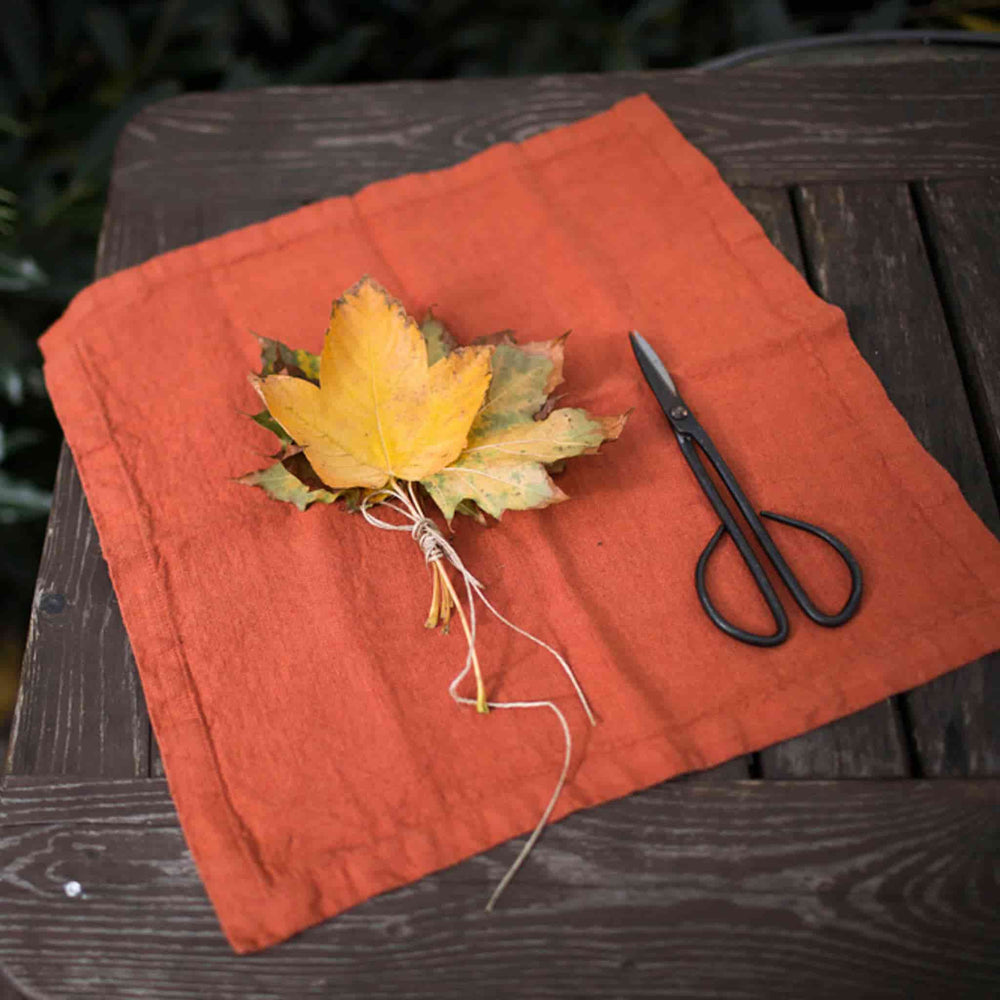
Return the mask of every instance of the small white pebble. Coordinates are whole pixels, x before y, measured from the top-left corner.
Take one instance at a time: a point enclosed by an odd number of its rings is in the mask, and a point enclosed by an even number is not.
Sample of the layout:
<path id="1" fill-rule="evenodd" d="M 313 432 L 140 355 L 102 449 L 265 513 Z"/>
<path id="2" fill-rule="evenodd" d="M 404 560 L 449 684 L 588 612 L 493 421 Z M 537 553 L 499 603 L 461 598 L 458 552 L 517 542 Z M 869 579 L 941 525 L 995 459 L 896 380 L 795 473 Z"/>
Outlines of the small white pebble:
<path id="1" fill-rule="evenodd" d="M 83 889 L 81 885 L 78 881 L 73 880 L 65 883 L 63 887 L 65 894 L 70 898 L 77 898 L 83 895 Z"/>

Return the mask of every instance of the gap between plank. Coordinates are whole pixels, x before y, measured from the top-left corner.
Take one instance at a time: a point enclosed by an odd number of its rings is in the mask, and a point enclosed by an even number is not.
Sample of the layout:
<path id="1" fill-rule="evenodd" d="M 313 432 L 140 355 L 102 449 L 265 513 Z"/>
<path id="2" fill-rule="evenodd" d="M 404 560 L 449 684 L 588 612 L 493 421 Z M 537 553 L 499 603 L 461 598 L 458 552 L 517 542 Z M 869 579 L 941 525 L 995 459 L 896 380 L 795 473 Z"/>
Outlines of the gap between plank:
<path id="1" fill-rule="evenodd" d="M 1000 457 L 994 453 L 988 430 L 992 423 L 985 390 L 976 364 L 961 333 L 962 325 L 958 307 L 945 276 L 941 253 L 932 236 L 930 219 L 933 211 L 918 183 L 910 181 L 907 185 L 921 240 L 942 309 L 946 326 L 958 366 L 964 390 L 969 401 L 973 425 L 996 501 L 1000 506 Z"/>
<path id="2" fill-rule="evenodd" d="M 903 753 L 909 778 L 918 779 L 924 777 L 924 770 L 920 757 L 914 730 L 912 714 L 908 705 L 906 692 L 888 697 L 891 710 L 899 725 Z M 814 294 L 822 298 L 819 280 L 806 235 L 802 214 L 802 192 L 800 186 L 794 185 L 787 189 L 803 264 L 804 276 Z"/>

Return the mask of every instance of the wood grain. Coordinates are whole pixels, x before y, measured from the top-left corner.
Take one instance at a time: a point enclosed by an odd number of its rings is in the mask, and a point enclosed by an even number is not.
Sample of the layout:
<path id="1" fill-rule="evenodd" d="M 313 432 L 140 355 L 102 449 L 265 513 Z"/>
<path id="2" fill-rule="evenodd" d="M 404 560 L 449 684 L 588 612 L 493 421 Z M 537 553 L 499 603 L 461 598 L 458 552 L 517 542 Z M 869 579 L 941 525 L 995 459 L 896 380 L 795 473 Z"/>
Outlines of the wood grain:
<path id="1" fill-rule="evenodd" d="M 945 315 L 996 500 L 1000 500 L 1000 308 L 996 242 L 1000 226 L 1000 179 L 995 177 L 964 181 L 925 181 L 914 186 L 912 191 Z M 1000 774 L 1000 746 L 995 735 L 969 744 L 962 738 L 962 729 L 985 727 L 985 721 L 966 718 L 964 728 L 943 707 L 957 702 L 953 688 L 958 678 L 949 674 L 907 696 L 927 714 L 938 713 L 944 740 L 928 743 L 921 729 L 914 734 L 921 757 L 934 763 L 928 773 L 954 775 Z M 983 673 L 966 681 L 981 688 L 974 693 L 971 704 L 1000 705 L 1000 653 L 983 659 Z"/>
<path id="2" fill-rule="evenodd" d="M 753 214 L 770 241 L 801 274 L 805 275 L 805 267 L 790 192 L 787 188 L 774 187 L 734 186 L 733 191 L 747 210 Z"/>
<path id="3" fill-rule="evenodd" d="M 794 998 L 988 996 L 1000 979 L 1000 908 L 995 863 L 1000 831 L 1000 784 L 986 782 L 751 782 L 696 786 L 670 784 L 570 818 L 551 828 L 497 913 L 483 914 L 481 902 L 512 856 L 513 843 L 363 904 L 277 948 L 249 959 L 233 957 L 223 941 L 175 822 L 164 783 L 148 781 L 13 788 L 0 821 L 0 959 L 20 980 L 46 997 L 193 997 L 234 998 L 385 997 L 659 997 Z M 68 881 L 79 881 L 84 895 L 70 899 L 63 888 Z"/>
<path id="4" fill-rule="evenodd" d="M 74 465 L 64 445 L 32 609 L 28 642 L 6 765 L 8 772 L 117 777 L 145 776 L 148 770 L 149 742 L 148 718 L 130 647 L 97 536 Z"/>
<path id="5" fill-rule="evenodd" d="M 7 773 L 117 777 L 146 776 L 151 768 L 151 728 L 134 660 L 92 518 L 71 454 L 64 442 L 59 462 L 51 514 L 37 579 L 22 677 L 5 767 Z M 200 237 L 189 223 L 199 215 L 150 206 L 143 212 L 132 206 L 108 207 L 98 249 L 94 275 L 99 278 Z"/>
<path id="6" fill-rule="evenodd" d="M 909 774 L 905 735 L 892 702 L 888 700 L 763 751 L 758 754 L 760 776 L 768 779 L 817 778 L 903 777 Z M 808 279 L 790 190 L 779 188 L 736 187 L 735 193 L 756 218 L 773 244 Z"/>
<path id="7" fill-rule="evenodd" d="M 446 167 L 499 141 L 520 139 L 604 110 L 624 97 L 647 91 L 732 183 L 770 185 L 833 179 L 954 177 L 994 172 L 1000 152 L 1000 123 L 994 109 L 1000 93 L 1000 69 L 992 62 L 963 60 L 915 65 L 847 66 L 556 76 L 517 79 L 395 83 L 327 88 L 286 88 L 176 97 L 148 108 L 127 126 L 117 154 L 114 181 L 116 190 L 139 189 L 149 200 L 171 205 L 202 200 L 207 185 L 215 198 L 253 202 L 302 201 L 351 192 L 367 183 L 404 172 Z"/>
<path id="8" fill-rule="evenodd" d="M 25 1000 L 26 994 L 21 990 L 16 988 L 10 978 L 0 964 L 0 1000 Z"/>
<path id="9" fill-rule="evenodd" d="M 971 506 L 995 533 L 1000 533 L 1000 520 L 954 351 L 909 190 L 901 183 L 867 183 L 855 185 L 821 185 L 798 188 L 797 197 L 808 274 L 817 292 L 844 309 L 854 341 L 921 443 L 953 475 Z M 913 736 L 913 764 L 919 774 L 999 774 L 992 704 L 982 698 L 994 681 L 986 657 L 916 696 L 906 695 L 898 703 Z M 775 757 L 785 757 L 788 747 L 775 751 Z"/>
<path id="10" fill-rule="evenodd" d="M 1000 176 L 973 180 L 925 181 L 914 186 L 915 203 L 920 212 L 942 300 L 996 496 L 1000 496 L 1000 324 L 1000 283 L 998 279 L 996 239 L 1000 229 Z"/>

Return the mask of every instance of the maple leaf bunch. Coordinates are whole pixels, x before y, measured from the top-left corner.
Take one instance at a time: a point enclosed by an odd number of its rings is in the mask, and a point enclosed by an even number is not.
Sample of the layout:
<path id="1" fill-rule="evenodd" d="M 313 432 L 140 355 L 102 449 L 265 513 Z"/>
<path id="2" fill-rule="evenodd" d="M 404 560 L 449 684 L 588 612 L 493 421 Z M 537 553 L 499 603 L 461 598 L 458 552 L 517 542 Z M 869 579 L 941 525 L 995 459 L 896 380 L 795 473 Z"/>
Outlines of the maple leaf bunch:
<path id="1" fill-rule="evenodd" d="M 551 815 L 567 779 L 572 755 L 572 735 L 564 711 L 552 700 L 506 701 L 488 700 L 476 648 L 476 600 L 506 626 L 548 651 L 561 664 L 592 726 L 597 722 L 569 663 L 556 649 L 507 620 L 491 603 L 439 526 L 424 513 L 422 498 L 431 498 L 449 524 L 460 513 L 485 524 L 487 514 L 499 519 L 505 511 L 539 508 L 567 499 L 549 473 L 569 458 L 594 451 L 620 434 L 628 416 L 596 417 L 579 408 L 559 408 L 553 390 L 562 382 L 566 336 L 520 345 L 507 330 L 460 347 L 445 326 L 430 313 L 419 326 L 384 288 L 366 276 L 335 301 L 322 352 L 318 355 L 261 337 L 262 371 L 250 380 L 265 405 L 252 419 L 278 436 L 281 445 L 269 466 L 239 479 L 303 510 L 313 504 L 340 501 L 378 528 L 411 532 L 432 572 L 433 593 L 426 626 L 447 625 L 453 608 L 458 614 L 469 649 L 464 666 L 448 688 L 453 700 L 487 714 L 490 708 L 551 710 L 559 721 L 565 745 L 561 773 L 542 817 L 487 903 L 489 911 L 531 851 Z M 461 695 L 459 686 L 472 670 L 476 680 L 476 699 Z M 467 616 L 447 568 L 451 567 L 466 594 Z M 390 521 L 374 513 L 374 509 L 395 511 Z"/>
<path id="2" fill-rule="evenodd" d="M 271 465 L 239 480 L 304 510 L 313 503 L 343 502 L 383 528 L 391 526 L 371 515 L 371 507 L 385 504 L 402 513 L 431 563 L 433 590 L 428 628 L 447 621 L 456 607 L 468 640 L 477 682 L 477 709 L 487 711 L 486 697 L 470 627 L 444 563 L 461 566 L 434 524 L 424 514 L 417 487 L 435 503 L 449 524 L 457 513 L 485 522 L 485 514 L 499 519 L 505 511 L 539 508 L 568 498 L 549 475 L 555 466 L 574 456 L 596 452 L 601 443 L 618 437 L 628 416 L 596 417 L 579 408 L 556 408 L 553 391 L 563 380 L 565 337 L 519 345 L 507 330 L 462 347 L 432 313 L 419 326 L 384 288 L 366 275 L 335 302 L 321 355 L 290 348 L 278 341 L 261 337 L 262 371 L 250 379 L 266 407 L 252 418 L 278 436 L 282 445 Z"/>

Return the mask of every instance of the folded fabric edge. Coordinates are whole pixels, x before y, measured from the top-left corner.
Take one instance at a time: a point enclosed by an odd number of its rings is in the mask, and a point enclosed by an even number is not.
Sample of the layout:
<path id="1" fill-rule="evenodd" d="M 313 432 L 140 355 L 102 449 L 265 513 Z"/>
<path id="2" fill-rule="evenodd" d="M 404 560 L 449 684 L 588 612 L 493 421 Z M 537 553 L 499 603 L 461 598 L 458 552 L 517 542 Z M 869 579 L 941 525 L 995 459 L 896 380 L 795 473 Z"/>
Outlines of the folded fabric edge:
<path id="1" fill-rule="evenodd" d="M 156 565 L 146 545 L 146 530 L 118 445 L 104 417 L 102 402 L 95 390 L 79 344 L 46 358 L 45 370 L 53 405 L 66 435 L 89 504 L 136 661 L 154 730 L 165 735 L 164 767 L 189 845 L 197 845 L 202 858 L 210 852 L 211 880 L 226 884 L 248 911 L 257 903 L 265 886 L 256 846 L 230 805 L 192 679 L 186 669 Z M 191 743 L 175 754 L 173 746 L 182 730 Z M 177 778 L 178 772 L 198 775 L 194 782 Z M 183 790 L 179 800 L 175 795 L 178 784 Z M 155 662 L 160 671 L 146 668 Z"/>
<path id="2" fill-rule="evenodd" d="M 256 253 L 264 253 L 328 227 L 349 224 L 353 214 L 352 200 L 357 199 L 367 204 L 390 205 L 401 195 L 397 194 L 400 177 L 372 182 L 350 195 L 333 196 L 257 223 L 154 255 L 144 262 L 117 271 L 88 285 L 73 298 L 62 317 L 38 340 L 43 354 L 53 351 L 62 340 L 74 338 L 75 325 L 126 296 L 145 297 L 150 288 L 206 268 L 223 266 Z M 472 183 L 507 166 L 514 148 L 529 149 L 547 143 L 557 134 L 559 150 L 590 142 L 600 134 L 615 126 L 616 118 L 633 104 L 647 104 L 669 124 L 669 120 L 646 93 L 623 99 L 605 111 L 517 142 L 501 142 L 447 167 L 405 175 L 419 177 L 426 183 L 448 187 L 455 170 L 467 175 Z"/>

